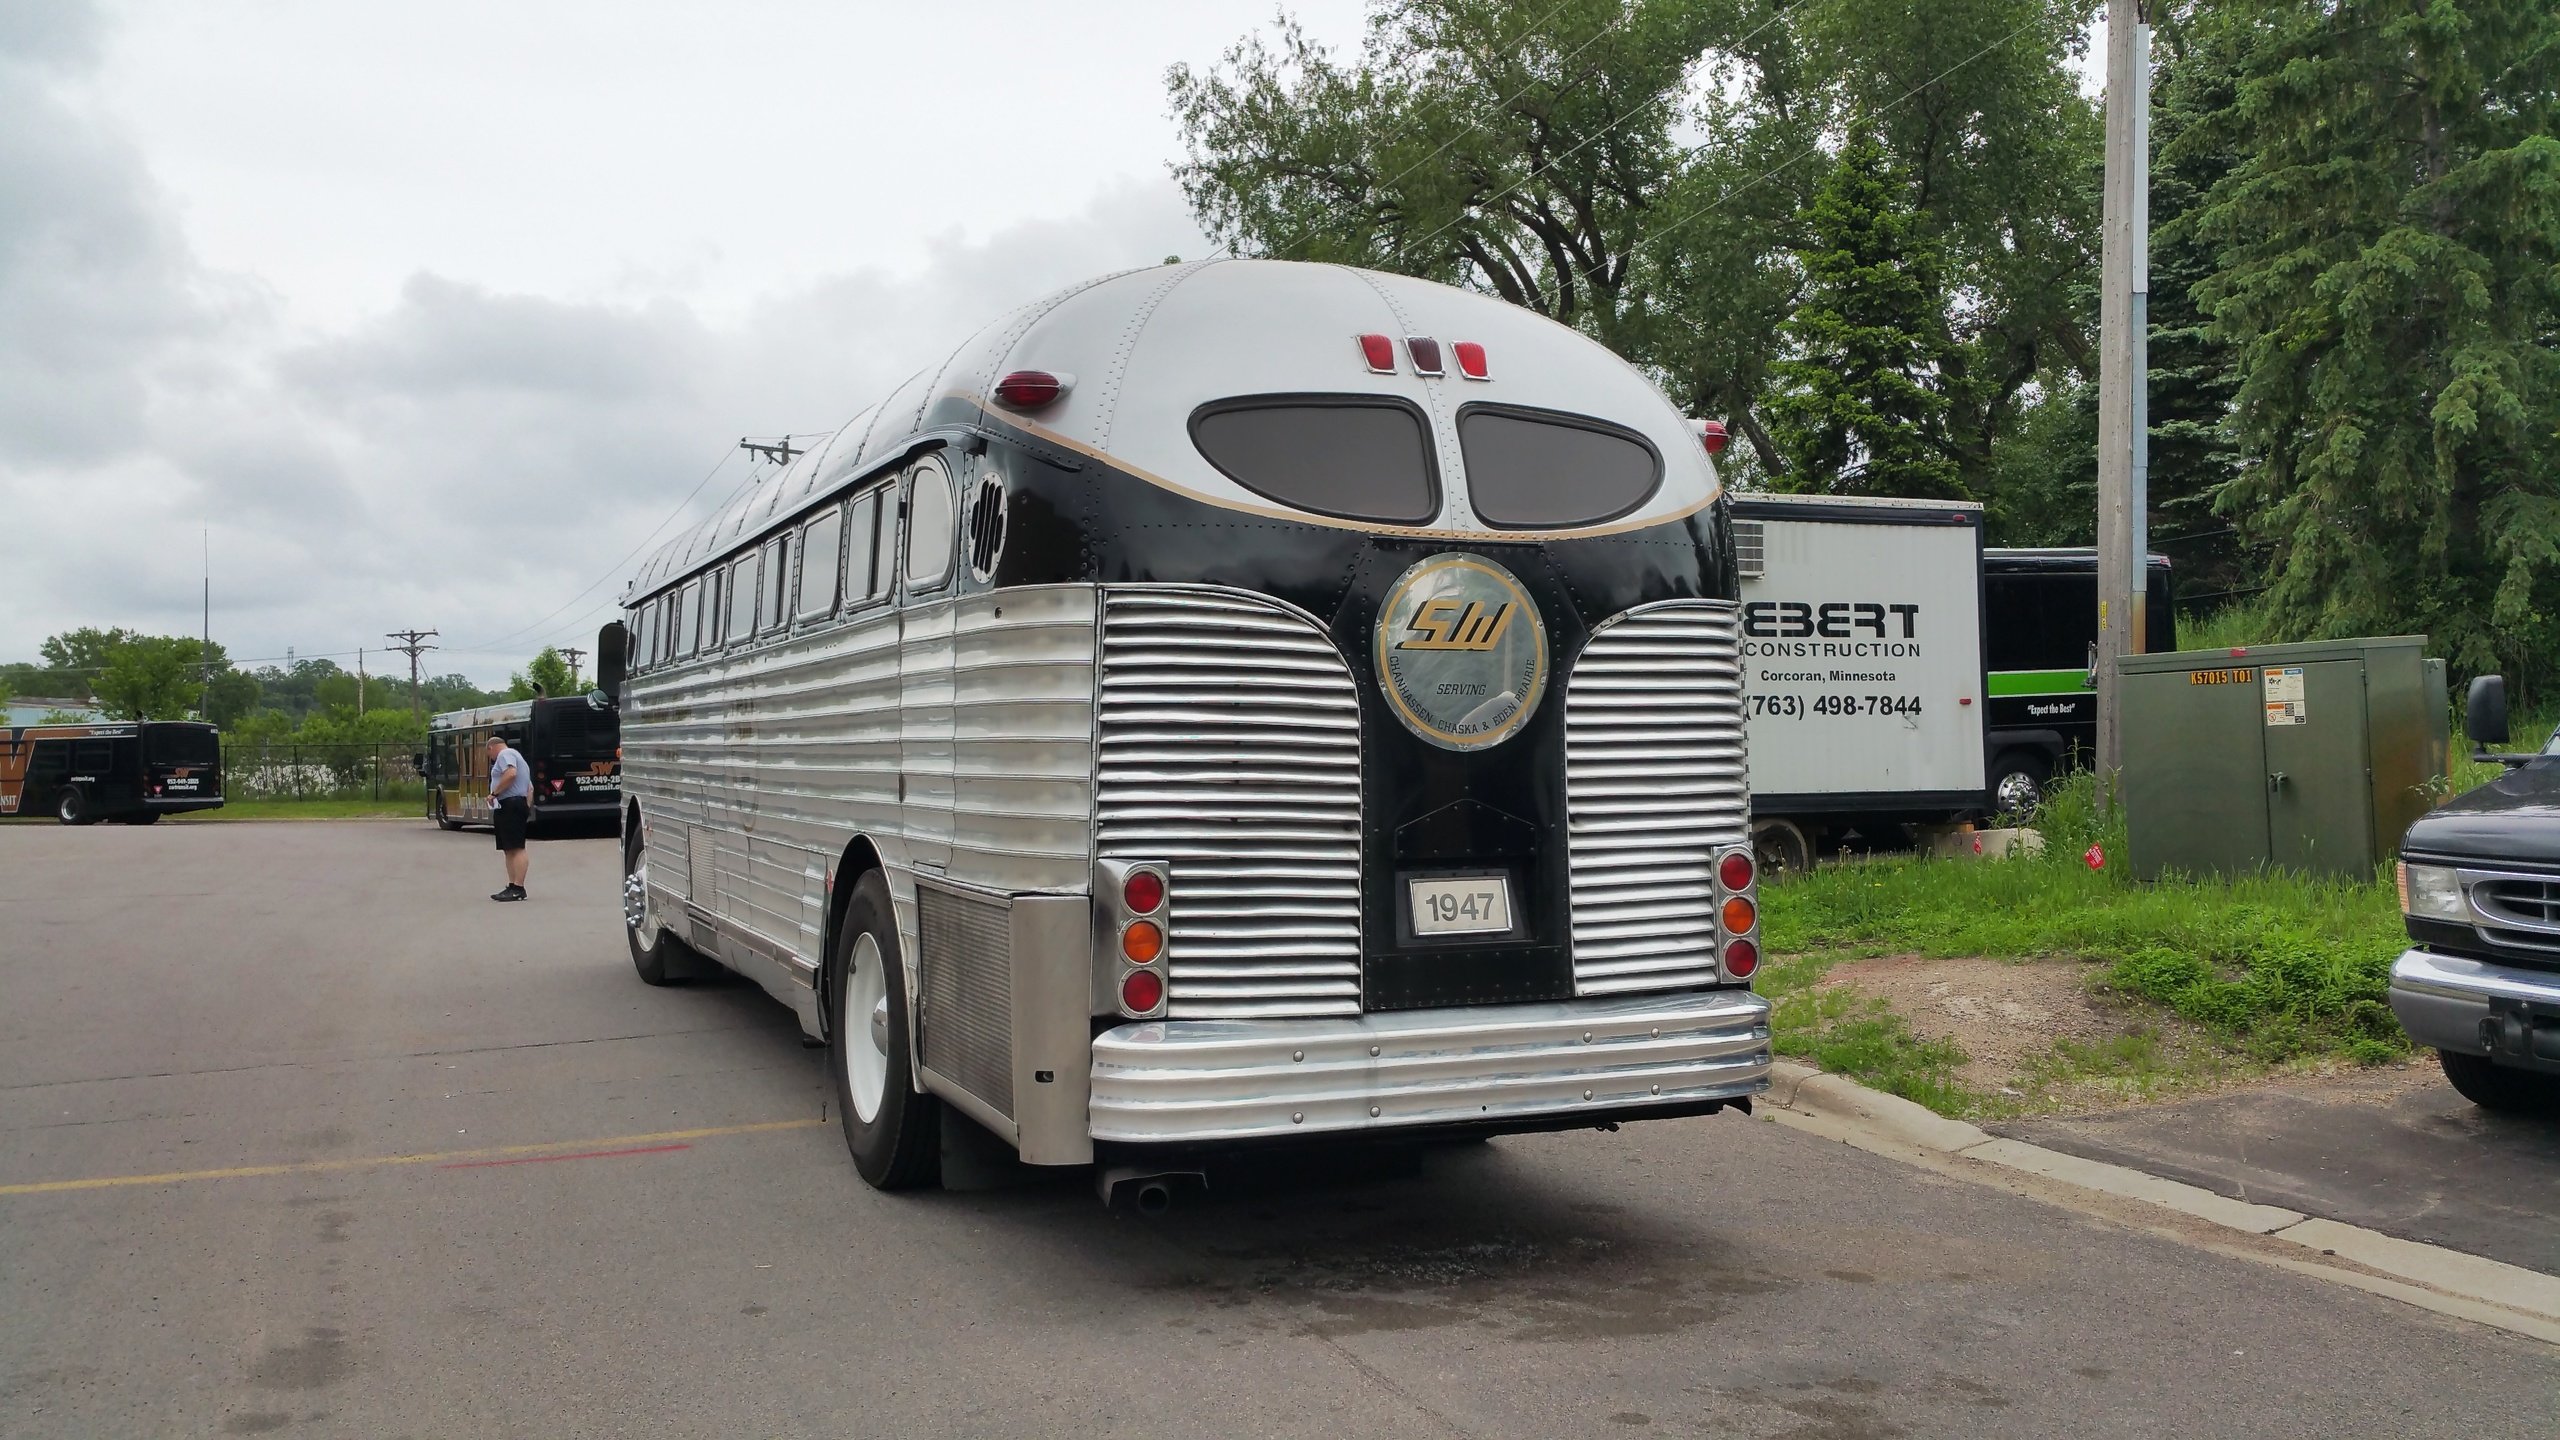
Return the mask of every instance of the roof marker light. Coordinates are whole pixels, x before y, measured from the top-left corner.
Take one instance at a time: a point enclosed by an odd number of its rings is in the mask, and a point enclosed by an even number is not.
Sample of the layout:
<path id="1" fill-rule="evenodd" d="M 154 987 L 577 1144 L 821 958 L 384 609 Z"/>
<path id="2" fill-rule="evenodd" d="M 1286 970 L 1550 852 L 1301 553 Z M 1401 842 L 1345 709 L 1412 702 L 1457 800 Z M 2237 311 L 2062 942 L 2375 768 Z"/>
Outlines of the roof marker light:
<path id="1" fill-rule="evenodd" d="M 1053 403 L 1067 391 L 1070 382 L 1049 372 L 1034 370 L 1010 372 L 999 380 L 994 387 L 996 398 L 1008 407 L 1020 410 L 1038 409 Z"/>
<path id="2" fill-rule="evenodd" d="M 1438 377 L 1444 374 L 1440 344 L 1435 338 L 1408 335 L 1406 342 L 1416 373 L 1426 377 Z"/>
<path id="3" fill-rule="evenodd" d="M 1699 432 L 1702 445 L 1708 455 L 1713 456 L 1720 455 L 1727 447 L 1730 437 L 1727 428 L 1722 422 L 1710 420 L 1694 421 Z"/>
<path id="4" fill-rule="evenodd" d="M 1453 342 L 1452 349 L 1457 367 L 1464 378 L 1477 381 L 1489 381 L 1489 364 L 1484 346 L 1476 342 Z"/>
<path id="5" fill-rule="evenodd" d="M 1389 374 L 1395 373 L 1397 367 L 1394 347 L 1390 338 L 1386 335 L 1373 333 L 1357 336 L 1368 368 L 1372 373 Z"/>

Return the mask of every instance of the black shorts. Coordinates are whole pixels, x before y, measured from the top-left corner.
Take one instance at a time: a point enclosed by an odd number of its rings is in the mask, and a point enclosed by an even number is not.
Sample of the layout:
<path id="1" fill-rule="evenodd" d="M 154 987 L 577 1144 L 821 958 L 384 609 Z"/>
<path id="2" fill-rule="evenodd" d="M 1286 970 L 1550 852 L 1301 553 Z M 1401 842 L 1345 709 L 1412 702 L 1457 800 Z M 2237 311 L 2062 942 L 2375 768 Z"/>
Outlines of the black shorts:
<path id="1" fill-rule="evenodd" d="M 525 848 L 530 812 L 529 802 L 520 796 L 499 801 L 492 813 L 497 849 L 501 851 L 515 851 Z"/>

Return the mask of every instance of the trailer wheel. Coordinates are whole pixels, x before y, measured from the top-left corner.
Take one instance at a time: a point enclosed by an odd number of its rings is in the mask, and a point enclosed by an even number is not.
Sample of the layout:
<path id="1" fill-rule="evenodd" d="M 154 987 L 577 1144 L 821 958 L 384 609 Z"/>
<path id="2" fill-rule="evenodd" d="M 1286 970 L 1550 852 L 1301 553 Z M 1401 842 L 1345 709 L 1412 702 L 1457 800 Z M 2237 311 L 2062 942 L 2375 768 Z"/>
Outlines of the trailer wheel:
<path id="1" fill-rule="evenodd" d="M 2560 1113 L 2560 1078 L 2498 1065 L 2483 1056 L 2439 1050 L 2440 1063 L 2447 1079 L 2462 1096 L 2484 1109 L 2506 1113 Z"/>
<path id="2" fill-rule="evenodd" d="M 678 949 L 683 943 L 661 926 L 651 925 L 648 913 L 646 849 L 637 831 L 625 838 L 624 908 L 627 940 L 636 972 L 644 984 L 664 986 L 692 975 L 687 956 Z"/>
<path id="3" fill-rule="evenodd" d="M 847 1144 L 858 1173 L 876 1189 L 897 1190 L 930 1184 L 939 1178 L 941 1112 L 937 1099 L 912 1088 L 908 1020 L 910 1009 L 890 893 L 879 871 L 865 873 L 851 895 L 827 972 L 827 1021 L 830 1065 Z"/>
<path id="4" fill-rule="evenodd" d="M 94 809 L 84 791 L 77 786 L 64 788 L 58 801 L 57 810 L 58 820 L 65 825 L 76 826 L 94 823 L 97 818 Z"/>
<path id="5" fill-rule="evenodd" d="M 2006 819 L 2023 820 L 2032 817 L 2041 802 L 2044 790 L 2052 775 L 2052 761 L 2037 750 L 2012 749 L 2001 753 L 1994 761 L 1990 788 L 1995 816 Z"/>
<path id="6" fill-rule="evenodd" d="M 1810 871 L 1814 862 L 1812 841 L 1804 829 L 1791 820 L 1769 819 L 1755 822 L 1752 833 L 1755 862 L 1763 883 Z"/>
<path id="7" fill-rule="evenodd" d="M 451 831 L 461 828 L 459 823 L 450 818 L 443 795 L 439 793 L 436 798 L 433 818 L 440 829 Z"/>

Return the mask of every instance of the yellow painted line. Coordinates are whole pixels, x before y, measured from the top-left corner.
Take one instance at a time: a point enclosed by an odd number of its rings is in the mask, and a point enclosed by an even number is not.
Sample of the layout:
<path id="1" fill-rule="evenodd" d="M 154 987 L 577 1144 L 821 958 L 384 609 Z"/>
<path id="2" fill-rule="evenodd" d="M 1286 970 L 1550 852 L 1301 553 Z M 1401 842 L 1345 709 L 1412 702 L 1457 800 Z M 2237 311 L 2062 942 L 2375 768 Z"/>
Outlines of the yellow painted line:
<path id="1" fill-rule="evenodd" d="M 0 1196 L 7 1196 L 284 1175 L 322 1173 L 380 1167 L 446 1163 L 560 1151 L 599 1150 L 812 1127 L 828 1123 L 817 1117 L 588 1139 L 404 1155 L 312 1161 L 201 1170 L 0 1185 Z"/>

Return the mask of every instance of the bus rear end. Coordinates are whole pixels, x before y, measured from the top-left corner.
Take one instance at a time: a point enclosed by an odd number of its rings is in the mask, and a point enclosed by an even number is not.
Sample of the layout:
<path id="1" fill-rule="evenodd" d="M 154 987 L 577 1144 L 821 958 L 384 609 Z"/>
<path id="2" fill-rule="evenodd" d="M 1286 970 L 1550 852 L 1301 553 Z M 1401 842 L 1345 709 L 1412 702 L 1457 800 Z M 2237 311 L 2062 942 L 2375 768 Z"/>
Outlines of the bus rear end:
<path id="1" fill-rule="evenodd" d="M 146 722 L 139 727 L 142 770 L 138 800 L 148 813 L 172 813 L 217 808 L 223 804 L 222 769 L 218 731 L 213 725 L 191 722 Z"/>
<path id="2" fill-rule="evenodd" d="M 521 746 L 531 770 L 533 819 L 542 823 L 584 822 L 611 824 L 618 818 L 621 800 L 620 735 L 616 710 L 594 704 L 583 696 L 534 701 Z"/>

